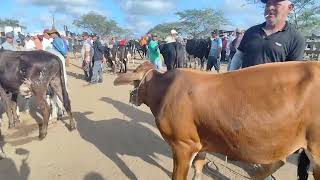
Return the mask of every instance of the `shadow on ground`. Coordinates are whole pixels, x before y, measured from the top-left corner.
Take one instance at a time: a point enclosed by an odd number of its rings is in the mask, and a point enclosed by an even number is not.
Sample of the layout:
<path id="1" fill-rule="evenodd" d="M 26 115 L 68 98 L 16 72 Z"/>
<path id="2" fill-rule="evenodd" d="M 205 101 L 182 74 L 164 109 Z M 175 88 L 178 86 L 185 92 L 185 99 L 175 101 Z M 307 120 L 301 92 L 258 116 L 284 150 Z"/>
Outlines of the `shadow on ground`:
<path id="1" fill-rule="evenodd" d="M 140 158 L 146 162 L 159 168 L 165 172 L 168 176 L 172 176 L 170 172 L 159 164 L 156 160 L 157 158 L 156 154 L 160 154 L 165 156 L 170 157 L 170 153 L 169 148 L 163 140 L 151 130 L 147 128 L 139 123 L 132 121 L 128 121 L 121 119 L 114 119 L 106 120 L 94 121 L 86 117 L 93 112 L 87 112 L 83 113 L 79 112 L 75 112 L 74 115 L 75 119 L 77 119 L 77 127 L 81 137 L 85 140 L 96 146 L 99 150 L 115 163 L 124 174 L 130 179 L 138 179 L 134 173 L 119 156 L 124 155 L 132 156 Z"/>

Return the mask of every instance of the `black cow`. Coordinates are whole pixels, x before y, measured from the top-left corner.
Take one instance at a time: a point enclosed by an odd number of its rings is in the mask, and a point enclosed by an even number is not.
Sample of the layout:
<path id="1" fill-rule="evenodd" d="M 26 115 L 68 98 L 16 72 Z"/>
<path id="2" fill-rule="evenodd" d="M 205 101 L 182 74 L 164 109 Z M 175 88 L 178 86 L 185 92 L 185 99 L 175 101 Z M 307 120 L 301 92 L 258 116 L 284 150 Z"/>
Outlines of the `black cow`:
<path id="1" fill-rule="evenodd" d="M 182 44 L 178 42 L 174 42 L 170 43 L 160 43 L 159 47 L 160 51 L 164 59 L 164 63 L 166 64 L 167 68 L 167 70 L 171 70 L 175 68 L 182 68 L 183 66 L 183 62 L 185 61 L 184 50 Z"/>
<path id="2" fill-rule="evenodd" d="M 35 96 L 36 101 L 41 111 L 43 117 L 43 121 L 39 123 L 39 138 L 42 139 L 46 136 L 50 110 L 49 106 L 46 100 L 47 90 L 50 88 L 58 97 L 63 104 L 65 109 L 69 116 L 70 122 L 70 130 L 75 129 L 75 123 L 71 111 L 70 99 L 67 91 L 64 76 L 64 71 L 62 63 L 57 56 L 45 51 L 12 51 L 0 50 L 0 92 L 1 98 L 12 108 L 7 108 L 7 114 L 9 118 L 9 124 L 19 120 L 17 119 L 12 119 L 15 112 L 14 110 L 15 106 L 10 105 L 9 99 L 2 94 L 6 91 L 15 95 L 19 94 L 25 97 Z"/>
<path id="3" fill-rule="evenodd" d="M 191 63 L 190 56 L 193 56 L 194 58 L 198 58 L 200 59 L 201 69 L 204 69 L 204 63 L 206 59 L 208 59 L 209 54 L 211 46 L 211 40 L 209 39 L 189 39 L 191 40 L 187 40 L 186 46 L 186 50 L 189 56 L 189 62 L 191 67 Z"/>

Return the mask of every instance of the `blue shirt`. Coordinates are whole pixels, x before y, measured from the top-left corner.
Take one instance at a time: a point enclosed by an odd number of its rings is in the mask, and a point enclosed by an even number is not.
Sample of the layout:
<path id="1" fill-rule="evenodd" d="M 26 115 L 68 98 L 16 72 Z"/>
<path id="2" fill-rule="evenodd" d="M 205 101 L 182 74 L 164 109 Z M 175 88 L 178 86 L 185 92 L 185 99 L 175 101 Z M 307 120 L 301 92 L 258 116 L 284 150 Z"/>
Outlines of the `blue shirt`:
<path id="1" fill-rule="evenodd" d="M 219 38 L 215 39 L 212 39 L 211 42 L 211 47 L 210 51 L 209 56 L 216 56 L 217 50 L 220 48 L 222 48 L 222 40 Z"/>
<path id="2" fill-rule="evenodd" d="M 5 50 L 17 51 L 17 49 L 14 45 L 7 43 L 9 42 L 5 42 L 2 44 L 2 48 Z"/>
<path id="3" fill-rule="evenodd" d="M 60 37 L 56 37 L 56 39 L 55 37 L 52 43 L 53 47 L 64 56 L 68 55 L 67 54 L 67 52 L 63 41 Z"/>

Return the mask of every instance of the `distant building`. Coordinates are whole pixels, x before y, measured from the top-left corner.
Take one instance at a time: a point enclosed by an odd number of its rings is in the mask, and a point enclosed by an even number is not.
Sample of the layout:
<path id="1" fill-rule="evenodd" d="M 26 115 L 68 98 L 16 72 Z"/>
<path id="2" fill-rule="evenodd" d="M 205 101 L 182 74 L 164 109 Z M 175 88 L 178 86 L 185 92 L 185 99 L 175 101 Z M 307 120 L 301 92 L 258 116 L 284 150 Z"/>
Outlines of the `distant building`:
<path id="1" fill-rule="evenodd" d="M 8 32 L 12 32 L 13 30 L 14 34 L 18 34 L 16 33 L 20 32 L 22 33 L 22 28 L 20 27 L 4 26 L 0 26 L 0 31 L 1 35 L 2 35 Z"/>

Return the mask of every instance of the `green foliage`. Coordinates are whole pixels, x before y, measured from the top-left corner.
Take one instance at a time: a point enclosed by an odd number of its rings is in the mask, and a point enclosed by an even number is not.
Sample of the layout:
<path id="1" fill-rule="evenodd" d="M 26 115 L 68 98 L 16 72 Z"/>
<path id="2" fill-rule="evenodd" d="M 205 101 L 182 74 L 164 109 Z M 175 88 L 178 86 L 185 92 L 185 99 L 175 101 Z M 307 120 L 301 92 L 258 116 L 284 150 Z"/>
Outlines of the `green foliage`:
<path id="1" fill-rule="evenodd" d="M 157 34 L 159 37 L 164 38 L 169 35 L 170 31 L 173 29 L 178 30 L 176 31 L 180 31 L 182 24 L 178 22 L 174 22 L 172 23 L 165 23 L 156 25 L 155 27 L 149 30 L 149 33 Z"/>
<path id="2" fill-rule="evenodd" d="M 148 31 L 152 33 L 157 33 L 159 37 L 164 37 L 169 35 L 171 29 L 175 29 L 179 32 L 186 36 L 196 38 L 210 36 L 210 32 L 211 32 L 215 29 L 220 29 L 221 25 L 225 25 L 229 23 L 224 16 L 223 12 L 216 11 L 212 9 L 206 9 L 202 10 L 198 9 L 191 9 L 178 12 L 175 14 L 179 17 L 179 21 L 170 23 L 159 24 L 150 30 Z"/>
<path id="3" fill-rule="evenodd" d="M 100 35 L 120 34 L 124 32 L 124 30 L 117 25 L 116 21 L 107 19 L 107 17 L 98 14 L 94 12 L 90 12 L 87 14 L 83 15 L 79 18 L 75 20 L 74 19 L 73 25 L 91 33 L 96 33 Z"/>
<path id="4" fill-rule="evenodd" d="M 16 27 L 20 27 L 21 26 L 19 20 L 13 19 L 0 19 L 0 25 L 9 26 Z"/>
<path id="5" fill-rule="evenodd" d="M 219 29 L 222 25 L 226 25 L 229 23 L 228 22 L 224 16 L 223 12 L 216 11 L 212 9 L 208 8 L 210 9 L 198 10 L 200 9 L 195 9 L 185 10 L 181 12 L 178 12 L 175 14 L 179 16 L 182 27 L 186 35 L 189 36 L 197 38 L 207 36 L 209 36 L 211 32 L 215 29 Z"/>

